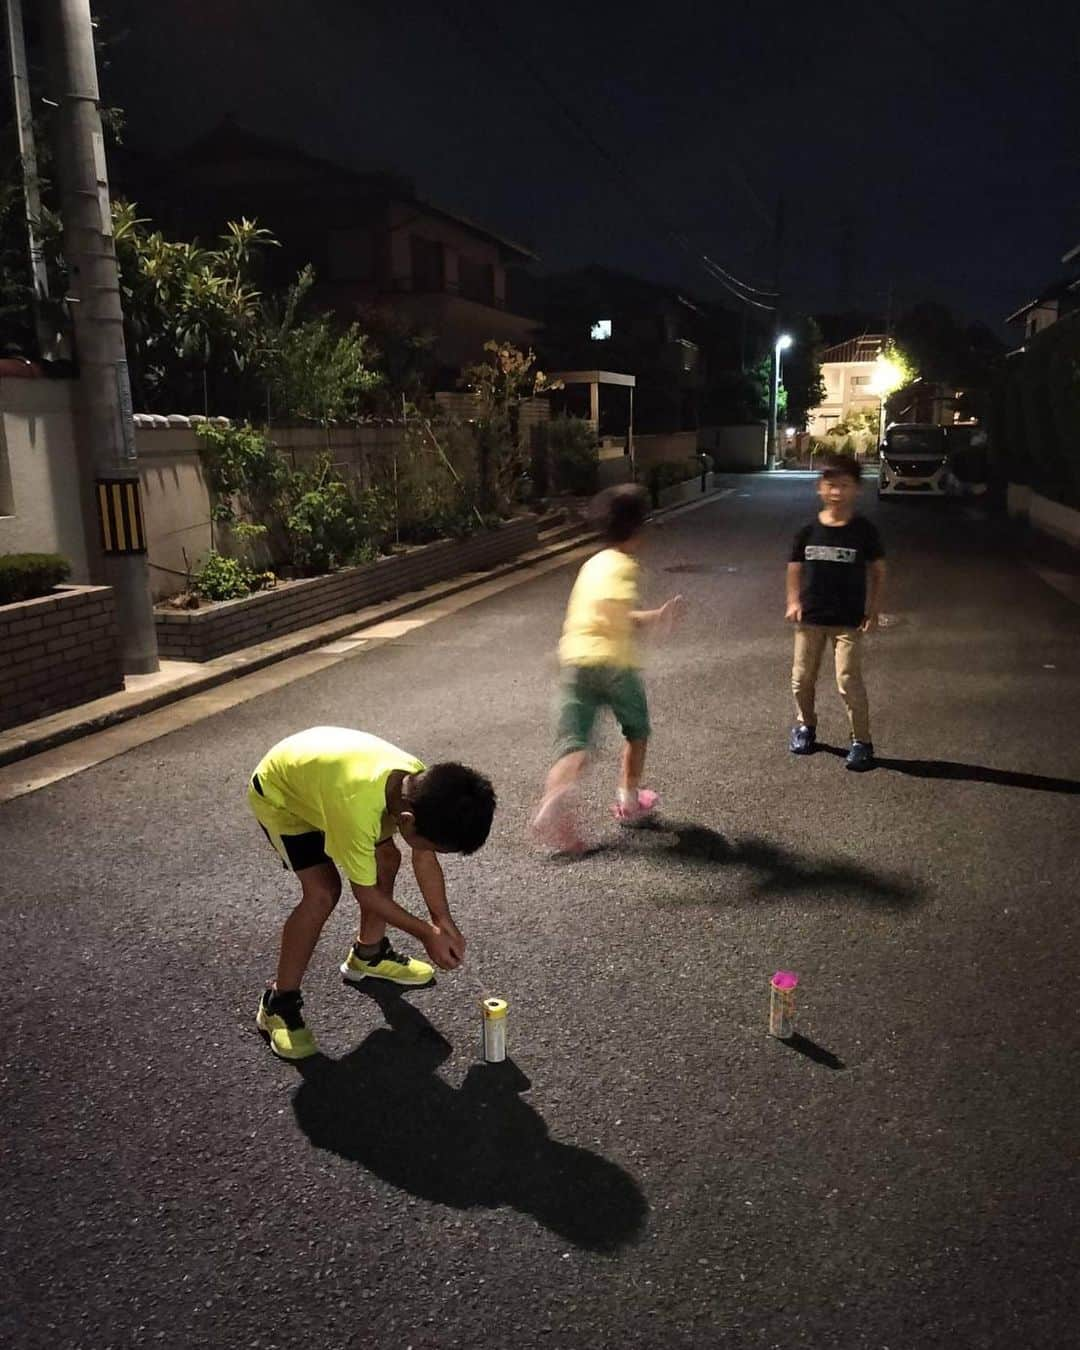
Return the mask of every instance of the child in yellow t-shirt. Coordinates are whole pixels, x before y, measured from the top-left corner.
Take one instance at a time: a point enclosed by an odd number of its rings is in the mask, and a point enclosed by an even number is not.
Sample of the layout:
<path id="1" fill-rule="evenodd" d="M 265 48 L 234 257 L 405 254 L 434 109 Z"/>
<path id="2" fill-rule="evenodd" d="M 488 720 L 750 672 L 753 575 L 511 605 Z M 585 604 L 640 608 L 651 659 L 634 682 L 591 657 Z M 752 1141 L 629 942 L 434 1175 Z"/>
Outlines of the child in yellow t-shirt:
<path id="1" fill-rule="evenodd" d="M 356 940 L 340 968 L 346 982 L 356 984 L 368 978 L 413 986 L 431 983 L 433 965 L 395 952 L 385 934 L 388 923 L 421 941 L 434 965 L 447 971 L 460 965 L 466 944 L 451 915 L 438 854 L 475 852 L 488 838 L 496 802 L 489 780 L 457 762 L 427 766 L 414 756 L 370 734 L 340 727 L 314 727 L 285 738 L 264 755 L 249 781 L 249 807 L 286 868 L 295 873 L 302 897 L 283 926 L 276 976 L 261 998 L 255 1022 L 277 1056 L 295 1061 L 318 1053 L 314 1038 L 303 1019 L 300 985 L 320 935 L 341 894 L 343 873 L 359 906 L 360 925 Z M 413 872 L 431 919 L 422 921 L 394 900 L 394 885 L 401 859 L 393 835 L 399 834 L 411 851 Z"/>
<path id="2" fill-rule="evenodd" d="M 639 628 L 673 621 L 682 610 L 683 598 L 677 595 L 655 610 L 637 610 L 639 567 L 635 554 L 641 546 L 649 503 L 643 488 L 624 484 L 597 495 L 590 508 L 607 546 L 582 565 L 570 597 L 559 648 L 562 672 L 557 700 L 556 761 L 548 774 L 544 796 L 532 825 L 537 840 L 559 851 L 581 853 L 584 849 L 574 810 L 575 791 L 586 767 L 592 729 L 599 710 L 606 706 L 612 710 L 626 739 L 614 813 L 620 824 L 635 825 L 645 822 L 656 809 L 658 794 L 640 786 L 650 729 L 647 701 L 638 666 L 634 632 Z"/>

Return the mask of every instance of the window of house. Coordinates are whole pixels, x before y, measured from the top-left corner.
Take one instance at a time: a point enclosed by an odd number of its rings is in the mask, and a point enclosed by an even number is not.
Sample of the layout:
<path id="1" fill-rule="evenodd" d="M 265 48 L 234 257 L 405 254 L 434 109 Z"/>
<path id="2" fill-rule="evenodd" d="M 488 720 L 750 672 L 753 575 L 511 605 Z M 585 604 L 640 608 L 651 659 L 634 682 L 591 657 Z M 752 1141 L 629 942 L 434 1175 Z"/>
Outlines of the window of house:
<path id="1" fill-rule="evenodd" d="M 872 380 L 872 377 L 868 375 L 857 375 L 852 378 L 852 384 L 859 386 L 866 386 L 870 384 Z"/>
<path id="2" fill-rule="evenodd" d="M 445 266 L 444 247 L 441 242 L 427 239 L 421 236 L 414 235 L 410 237 L 412 289 L 419 292 L 441 291 L 445 289 Z"/>
<path id="3" fill-rule="evenodd" d="M 368 229 L 330 229 L 327 238 L 327 270 L 329 279 L 336 281 L 371 281 L 374 275 L 374 242 L 372 234 Z"/>
<path id="4" fill-rule="evenodd" d="M 471 300 L 490 305 L 495 304 L 494 264 L 478 262 L 459 256 L 458 266 L 459 288 L 461 295 Z"/>
<path id="5" fill-rule="evenodd" d="M 600 319 L 591 324 L 590 336 L 593 341 L 600 341 L 611 340 L 613 333 L 613 327 L 611 319 Z"/>

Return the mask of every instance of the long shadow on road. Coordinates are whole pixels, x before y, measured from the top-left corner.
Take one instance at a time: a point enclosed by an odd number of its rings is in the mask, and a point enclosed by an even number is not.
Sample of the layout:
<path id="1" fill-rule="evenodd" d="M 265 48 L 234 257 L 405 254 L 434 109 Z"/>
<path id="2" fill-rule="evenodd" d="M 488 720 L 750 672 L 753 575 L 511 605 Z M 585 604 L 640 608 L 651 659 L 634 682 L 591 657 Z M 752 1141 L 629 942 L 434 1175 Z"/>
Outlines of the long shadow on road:
<path id="1" fill-rule="evenodd" d="M 579 1248 L 611 1253 L 640 1236 L 648 1207 L 642 1191 L 630 1175 L 614 1163 L 585 1149 L 551 1140 L 542 1117 L 519 1096 L 532 1085 L 513 1062 L 473 1065 L 459 1090 L 442 1080 L 436 1072 L 453 1051 L 449 1042 L 396 989 L 357 990 L 379 1003 L 390 1026 L 373 1031 L 357 1049 L 338 1061 L 319 1055 L 296 1065 L 304 1080 L 293 1097 L 296 1120 L 313 1145 L 355 1162 L 405 1193 L 458 1209 L 508 1207 L 526 1213 Z"/>
<path id="2" fill-rule="evenodd" d="M 666 866 L 673 858 L 708 866 L 742 867 L 756 874 L 753 889 L 757 895 L 789 895 L 812 891 L 832 897 L 844 896 L 864 903 L 899 909 L 910 907 L 921 898 L 922 890 L 915 882 L 889 876 L 839 858 L 807 858 L 766 839 L 753 836 L 730 840 L 712 828 L 696 823 L 660 819 L 652 826 L 628 832 L 619 841 L 604 845 L 602 851 L 633 851 L 633 857 Z"/>
<path id="3" fill-rule="evenodd" d="M 874 770 L 883 769 L 918 778 L 981 783 L 1068 795 L 1080 794 L 1080 780 L 1067 779 L 1023 772 L 997 769 L 987 766 L 940 760 L 908 759 L 880 756 L 875 756 Z M 843 758 L 848 753 L 845 749 L 819 742 L 816 750 Z"/>

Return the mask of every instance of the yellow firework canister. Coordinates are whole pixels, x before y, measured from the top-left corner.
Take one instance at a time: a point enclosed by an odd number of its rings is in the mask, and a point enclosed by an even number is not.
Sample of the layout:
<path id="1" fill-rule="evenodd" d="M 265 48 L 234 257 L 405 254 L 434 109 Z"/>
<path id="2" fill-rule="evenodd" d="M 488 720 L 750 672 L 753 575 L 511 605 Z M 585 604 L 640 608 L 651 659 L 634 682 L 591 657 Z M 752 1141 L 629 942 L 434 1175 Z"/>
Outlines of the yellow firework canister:
<path id="1" fill-rule="evenodd" d="M 508 1004 L 504 999 L 488 997 L 481 1000 L 483 1023 L 483 1057 L 486 1062 L 496 1063 L 506 1060 L 506 1040 Z"/>

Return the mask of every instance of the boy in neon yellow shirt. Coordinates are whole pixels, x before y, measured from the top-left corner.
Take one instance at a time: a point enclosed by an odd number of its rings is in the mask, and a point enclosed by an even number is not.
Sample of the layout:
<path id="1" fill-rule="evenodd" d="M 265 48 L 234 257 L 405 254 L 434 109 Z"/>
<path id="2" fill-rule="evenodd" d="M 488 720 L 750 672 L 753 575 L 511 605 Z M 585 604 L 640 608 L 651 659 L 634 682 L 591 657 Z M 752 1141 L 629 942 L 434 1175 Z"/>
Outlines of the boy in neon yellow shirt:
<path id="1" fill-rule="evenodd" d="M 449 971 L 461 964 L 466 942 L 451 917 L 438 853 L 474 853 L 487 840 L 496 802 L 491 783 L 475 771 L 453 762 L 426 767 L 419 759 L 374 736 L 345 728 L 318 727 L 284 738 L 263 757 L 249 782 L 249 807 L 287 868 L 295 873 L 303 894 L 283 927 L 276 978 L 260 1000 L 256 1022 L 277 1056 L 295 1061 L 317 1053 L 315 1042 L 302 1017 L 301 982 L 322 930 L 341 895 L 343 871 L 361 908 L 358 937 L 340 969 L 347 983 L 373 978 L 411 986 L 429 984 L 434 974 L 431 964 L 396 954 L 386 937 L 387 923 L 419 939 L 436 966 Z M 421 921 L 395 902 L 392 891 L 402 857 L 392 838 L 397 831 L 411 850 L 413 871 L 432 920 Z"/>
<path id="2" fill-rule="evenodd" d="M 636 825 L 645 822 L 656 809 L 658 794 L 640 786 L 650 729 L 646 695 L 638 670 L 635 636 L 639 628 L 674 622 L 684 603 L 677 595 L 656 610 L 637 610 L 640 568 L 635 555 L 642 545 L 648 513 L 648 497 L 638 485 L 623 485 L 598 494 L 589 510 L 608 545 L 582 565 L 571 594 L 558 653 L 562 669 L 557 708 L 556 762 L 548 774 L 544 796 L 532 826 L 537 840 L 559 851 L 581 853 L 584 849 L 574 810 L 574 794 L 586 767 L 593 724 L 601 707 L 611 707 L 625 738 L 614 816 L 621 824 Z"/>

